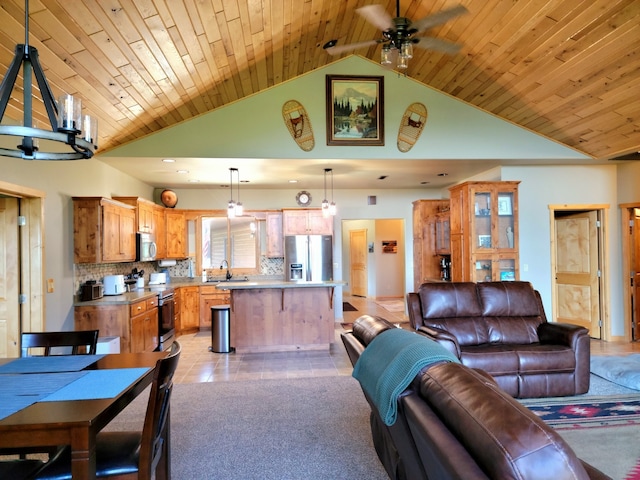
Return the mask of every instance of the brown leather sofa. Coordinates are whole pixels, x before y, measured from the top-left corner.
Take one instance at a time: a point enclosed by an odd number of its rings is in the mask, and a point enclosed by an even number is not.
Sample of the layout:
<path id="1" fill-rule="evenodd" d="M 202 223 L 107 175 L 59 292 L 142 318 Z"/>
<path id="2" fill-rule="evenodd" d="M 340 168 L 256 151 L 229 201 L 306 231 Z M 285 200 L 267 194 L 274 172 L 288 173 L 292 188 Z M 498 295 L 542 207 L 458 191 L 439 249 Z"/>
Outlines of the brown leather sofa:
<path id="1" fill-rule="evenodd" d="M 611 478 L 590 465 L 581 461 L 559 435 L 534 414 L 505 392 L 484 372 L 471 369 L 460 364 L 447 362 L 434 364 L 423 369 L 398 399 L 398 415 L 395 423 L 389 426 L 385 425 L 370 398 L 364 393 L 371 406 L 371 430 L 376 451 L 390 478 L 399 480 L 496 479 L 582 479 L 603 480 Z M 356 320 L 352 331 L 343 333 L 342 340 L 354 366 L 365 348 L 381 333 L 395 327 L 383 318 L 365 315 Z M 381 363 L 390 359 L 380 358 Z"/>
<path id="2" fill-rule="evenodd" d="M 409 293 L 407 297 L 409 316 L 412 328 L 438 342 L 459 358 L 462 364 L 488 372 L 502 389 L 514 397 L 529 398 L 583 394 L 589 390 L 590 372 L 590 339 L 586 328 L 573 325 L 547 322 L 540 295 L 529 282 L 444 282 L 423 284 L 417 293 Z"/>

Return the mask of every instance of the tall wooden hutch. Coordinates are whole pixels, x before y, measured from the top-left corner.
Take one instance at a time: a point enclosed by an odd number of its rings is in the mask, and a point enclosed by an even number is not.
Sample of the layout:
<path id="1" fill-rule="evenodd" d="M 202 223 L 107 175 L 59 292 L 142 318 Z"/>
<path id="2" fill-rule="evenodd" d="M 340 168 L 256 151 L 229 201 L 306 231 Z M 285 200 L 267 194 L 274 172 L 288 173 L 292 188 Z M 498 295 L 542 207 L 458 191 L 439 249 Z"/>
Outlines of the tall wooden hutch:
<path id="1" fill-rule="evenodd" d="M 450 219 L 451 277 L 452 281 L 506 281 L 519 279 L 518 217 L 518 181 L 501 181 L 497 182 L 467 182 L 450 187 Z"/>

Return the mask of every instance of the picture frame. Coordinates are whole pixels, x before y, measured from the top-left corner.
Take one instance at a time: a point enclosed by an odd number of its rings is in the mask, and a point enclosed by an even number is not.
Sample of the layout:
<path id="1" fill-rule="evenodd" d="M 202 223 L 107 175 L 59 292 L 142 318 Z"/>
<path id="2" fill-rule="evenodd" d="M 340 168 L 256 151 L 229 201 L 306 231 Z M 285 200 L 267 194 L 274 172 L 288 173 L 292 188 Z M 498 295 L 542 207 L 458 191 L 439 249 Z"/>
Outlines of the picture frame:
<path id="1" fill-rule="evenodd" d="M 478 235 L 478 246 L 482 248 L 491 248 L 491 235 Z"/>
<path id="2" fill-rule="evenodd" d="M 382 253 L 389 253 L 396 254 L 397 252 L 397 241 L 395 240 L 383 240 L 382 243 Z"/>
<path id="3" fill-rule="evenodd" d="M 327 146 L 384 146 L 384 76 L 333 75 L 326 75 L 326 120 Z"/>
<path id="4" fill-rule="evenodd" d="M 504 216 L 513 214 L 512 209 L 512 204 L 510 196 L 502 196 L 498 195 L 498 215 Z"/>

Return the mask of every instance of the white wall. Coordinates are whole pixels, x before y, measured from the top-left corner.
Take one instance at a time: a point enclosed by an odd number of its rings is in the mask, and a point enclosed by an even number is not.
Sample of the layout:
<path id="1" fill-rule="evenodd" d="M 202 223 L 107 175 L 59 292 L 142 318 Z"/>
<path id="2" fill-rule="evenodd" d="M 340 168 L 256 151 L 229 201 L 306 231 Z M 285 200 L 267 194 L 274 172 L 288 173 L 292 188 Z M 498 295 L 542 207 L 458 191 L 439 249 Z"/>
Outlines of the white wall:
<path id="1" fill-rule="evenodd" d="M 615 165 L 597 166 L 508 167 L 502 167 L 502 180 L 522 180 L 519 186 L 520 278 L 529 281 L 540 291 L 547 314 L 551 316 L 551 253 L 550 242 L 551 238 L 549 205 L 572 204 L 570 205 L 605 204 L 609 205 L 609 223 L 606 238 L 608 249 L 608 270 L 605 279 L 609 286 L 611 297 L 610 311 L 611 335 L 621 337 L 624 333 L 621 261 L 620 217 L 617 205 L 617 174 Z M 524 265 L 529 266 L 526 272 Z"/>
<path id="2" fill-rule="evenodd" d="M 73 274 L 73 220 L 71 196 L 139 195 L 151 199 L 152 188 L 96 160 L 60 161 L 29 161 L 2 157 L 2 181 L 43 191 L 47 194 L 44 203 L 44 230 L 45 252 L 44 278 L 54 280 L 54 292 L 45 294 L 45 307 L 46 311 L 45 326 L 46 330 L 70 330 L 74 329 L 73 316 L 73 297 L 74 293 Z"/>

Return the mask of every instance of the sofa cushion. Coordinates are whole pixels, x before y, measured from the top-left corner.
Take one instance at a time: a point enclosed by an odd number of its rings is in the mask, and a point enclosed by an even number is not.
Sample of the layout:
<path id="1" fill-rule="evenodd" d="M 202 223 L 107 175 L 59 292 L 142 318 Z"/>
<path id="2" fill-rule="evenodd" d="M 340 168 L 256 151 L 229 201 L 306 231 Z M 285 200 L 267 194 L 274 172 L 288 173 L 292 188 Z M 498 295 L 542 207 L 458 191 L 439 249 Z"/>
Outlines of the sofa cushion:
<path id="1" fill-rule="evenodd" d="M 508 317 L 533 316 L 540 316 L 539 307 L 533 286 L 528 282 L 487 282 L 477 283 L 478 296 L 481 304 L 482 311 L 481 316 Z"/>
<path id="2" fill-rule="evenodd" d="M 432 283 L 421 286 L 419 290 L 419 294 L 422 307 L 423 319 L 457 318 L 458 317 L 481 317 L 482 311 L 478 297 L 475 283 L 467 282 L 451 282 L 449 283 Z"/>
<path id="3" fill-rule="evenodd" d="M 476 372 L 460 364 L 449 363 L 435 366 L 424 373 L 421 383 L 420 394 L 456 438 L 461 442 L 489 478 L 510 479 L 587 479 L 588 475 L 577 456 L 560 436 L 525 407 Z"/>
<path id="4" fill-rule="evenodd" d="M 559 345 L 545 345 L 539 344 L 517 345 L 490 344 L 461 347 L 461 360 L 463 364 L 471 368 L 476 368 L 484 370 L 494 376 L 514 374 L 524 374 L 571 372 L 575 370 L 576 363 L 575 354 L 570 348 Z"/>

